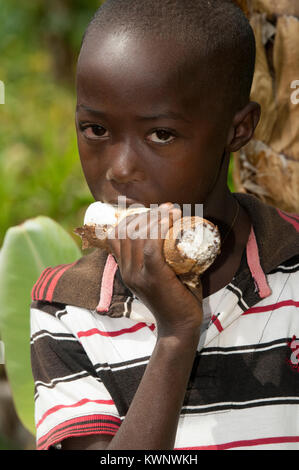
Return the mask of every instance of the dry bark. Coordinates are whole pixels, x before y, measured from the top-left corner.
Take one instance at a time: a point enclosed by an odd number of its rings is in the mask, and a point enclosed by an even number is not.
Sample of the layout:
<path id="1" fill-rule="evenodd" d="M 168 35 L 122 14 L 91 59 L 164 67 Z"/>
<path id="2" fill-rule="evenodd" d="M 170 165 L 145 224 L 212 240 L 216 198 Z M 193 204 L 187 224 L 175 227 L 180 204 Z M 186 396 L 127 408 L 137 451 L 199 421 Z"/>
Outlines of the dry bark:
<path id="1" fill-rule="evenodd" d="M 281 209 L 291 212 L 299 212 L 299 103 L 297 103 L 299 96 L 295 88 L 299 83 L 299 65 L 299 49 L 298 45 L 299 31 L 299 0 L 235 0 L 248 16 L 256 37 L 257 55 L 255 72 L 251 95 L 251 99 L 261 104 L 262 110 L 261 120 L 250 143 L 234 155 L 234 180 L 236 191 L 251 193 L 268 203 Z"/>

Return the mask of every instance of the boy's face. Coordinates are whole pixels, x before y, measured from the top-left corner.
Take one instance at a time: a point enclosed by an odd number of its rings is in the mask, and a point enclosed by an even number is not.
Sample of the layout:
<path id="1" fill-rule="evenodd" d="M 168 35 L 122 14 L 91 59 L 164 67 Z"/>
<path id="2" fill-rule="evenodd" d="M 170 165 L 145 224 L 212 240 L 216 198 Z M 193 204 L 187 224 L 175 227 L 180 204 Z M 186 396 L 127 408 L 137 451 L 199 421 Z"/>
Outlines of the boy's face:
<path id="1" fill-rule="evenodd" d="M 228 130 L 231 123 L 223 121 L 219 115 L 202 103 L 207 99 L 198 92 L 198 86 L 191 69 L 187 70 L 183 63 L 185 56 L 177 46 L 147 39 L 137 39 L 127 35 L 120 37 L 106 34 L 92 40 L 88 39 L 84 44 L 79 58 L 77 78 L 77 101 L 76 124 L 80 157 L 87 183 L 95 200 L 116 204 L 118 196 L 127 196 L 128 203 L 139 202 L 146 206 L 168 202 L 183 204 L 203 203 L 214 185 L 226 144 Z M 214 102 L 212 95 L 208 101 Z"/>

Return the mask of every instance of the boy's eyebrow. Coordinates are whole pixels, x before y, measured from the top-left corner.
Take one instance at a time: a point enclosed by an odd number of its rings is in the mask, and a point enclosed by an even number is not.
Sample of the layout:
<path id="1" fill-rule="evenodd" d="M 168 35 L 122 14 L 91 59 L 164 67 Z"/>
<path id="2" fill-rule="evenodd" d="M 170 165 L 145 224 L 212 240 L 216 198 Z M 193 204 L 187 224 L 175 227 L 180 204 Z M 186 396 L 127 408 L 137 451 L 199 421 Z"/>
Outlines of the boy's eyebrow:
<path id="1" fill-rule="evenodd" d="M 182 120 L 188 123 L 191 123 L 191 121 L 187 120 L 185 117 L 178 113 L 170 111 L 167 111 L 167 112 L 156 115 L 148 116 L 137 116 L 138 120 L 155 120 L 164 118 L 169 119 L 178 120 Z"/>
<path id="2" fill-rule="evenodd" d="M 93 109 L 88 106 L 81 104 L 76 106 L 76 111 L 80 111 L 78 110 L 83 109 L 88 112 L 95 115 L 102 117 L 106 117 L 106 114 L 103 112 L 102 111 Z"/>
<path id="3" fill-rule="evenodd" d="M 167 111 L 167 112 L 149 116 L 136 116 L 138 120 L 142 121 L 143 120 L 155 120 L 164 118 L 176 120 L 182 120 L 188 123 L 191 123 L 191 121 L 186 119 L 185 117 L 178 113 L 171 111 Z M 93 109 L 83 104 L 79 104 L 81 105 L 77 105 L 77 111 L 81 109 L 83 109 L 88 112 L 92 114 L 96 115 L 100 117 L 106 117 L 106 115 L 103 111 Z"/>

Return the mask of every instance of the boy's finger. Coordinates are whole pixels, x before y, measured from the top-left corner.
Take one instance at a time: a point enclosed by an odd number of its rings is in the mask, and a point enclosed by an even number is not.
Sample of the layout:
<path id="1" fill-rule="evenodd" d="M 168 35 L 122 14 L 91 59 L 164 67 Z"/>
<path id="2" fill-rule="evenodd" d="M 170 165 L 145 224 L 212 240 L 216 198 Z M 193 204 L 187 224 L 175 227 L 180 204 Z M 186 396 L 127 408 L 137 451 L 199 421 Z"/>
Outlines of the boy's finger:
<path id="1" fill-rule="evenodd" d="M 148 212 L 137 215 L 131 220 L 128 223 L 127 230 L 128 236 L 131 240 L 142 239 L 147 239 L 147 232 L 149 224 L 152 217 L 152 211 L 148 211 Z"/>
<path id="2" fill-rule="evenodd" d="M 143 239 L 137 238 L 139 239 L 134 240 L 134 242 L 130 244 L 130 257 L 131 263 L 135 266 L 130 267 L 135 269 L 133 270 L 138 270 L 139 272 L 142 268 L 144 263 L 144 252 L 145 240 Z"/>
<path id="3" fill-rule="evenodd" d="M 157 240 L 150 239 L 146 243 L 144 247 L 144 262 L 149 270 L 153 269 L 156 270 L 160 266 L 164 265 L 165 261 L 163 253 L 163 245 L 165 241 L 166 236 L 170 228 L 173 224 L 175 220 L 181 218 L 181 211 L 178 209 L 174 209 L 168 208 L 167 213 L 160 213 L 161 219 L 158 226 L 159 230 L 159 236 Z"/>
<path id="4" fill-rule="evenodd" d="M 181 218 L 182 214 L 181 210 L 177 208 L 173 208 L 169 211 L 170 212 L 163 217 L 162 217 L 160 225 L 161 225 L 161 237 L 164 241 L 166 237 L 168 232 L 175 222 L 177 220 Z"/>
<path id="5" fill-rule="evenodd" d="M 111 238 L 122 239 L 126 239 L 128 238 L 127 229 L 130 222 L 135 218 L 136 218 L 136 215 L 132 214 L 125 217 L 114 227 L 113 227 L 109 233 L 109 237 Z"/>

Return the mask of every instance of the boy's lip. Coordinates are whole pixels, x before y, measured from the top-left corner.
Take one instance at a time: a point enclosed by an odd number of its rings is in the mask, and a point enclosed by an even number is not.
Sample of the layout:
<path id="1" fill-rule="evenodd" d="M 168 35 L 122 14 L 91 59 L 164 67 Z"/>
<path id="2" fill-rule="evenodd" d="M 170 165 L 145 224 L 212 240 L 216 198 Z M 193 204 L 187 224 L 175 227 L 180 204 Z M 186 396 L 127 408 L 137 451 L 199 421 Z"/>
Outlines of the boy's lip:
<path id="1" fill-rule="evenodd" d="M 128 209 L 132 204 L 146 207 L 146 205 L 139 201 L 132 199 L 125 197 L 127 196 L 120 195 L 116 198 L 114 198 L 107 201 L 110 205 L 116 206 L 126 209 Z"/>

